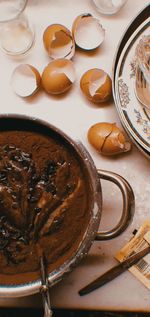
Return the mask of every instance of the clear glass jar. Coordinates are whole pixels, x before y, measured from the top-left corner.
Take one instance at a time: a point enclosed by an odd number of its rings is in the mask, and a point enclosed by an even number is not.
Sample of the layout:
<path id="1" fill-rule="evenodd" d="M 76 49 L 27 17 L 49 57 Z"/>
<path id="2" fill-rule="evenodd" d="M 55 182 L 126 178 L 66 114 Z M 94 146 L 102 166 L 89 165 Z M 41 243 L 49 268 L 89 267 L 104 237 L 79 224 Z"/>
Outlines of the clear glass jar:
<path id="1" fill-rule="evenodd" d="M 27 18 L 23 13 L 25 9 L 27 4 L 27 0 L 0 0 L 0 44 L 3 51 L 8 54 L 13 55 L 23 54 L 29 50 L 32 46 L 34 41 L 34 31 L 29 22 Z"/>

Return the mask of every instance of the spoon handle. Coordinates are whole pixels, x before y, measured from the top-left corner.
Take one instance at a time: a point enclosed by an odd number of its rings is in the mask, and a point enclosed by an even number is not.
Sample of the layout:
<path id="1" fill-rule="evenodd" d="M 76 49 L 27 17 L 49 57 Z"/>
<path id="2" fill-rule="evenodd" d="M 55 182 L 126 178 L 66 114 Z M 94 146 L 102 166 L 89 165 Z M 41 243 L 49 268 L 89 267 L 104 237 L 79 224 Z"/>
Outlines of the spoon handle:
<path id="1" fill-rule="evenodd" d="M 46 267 L 43 255 L 41 258 L 40 256 L 40 261 L 41 275 L 41 279 L 42 283 L 40 291 L 41 291 L 43 303 L 44 309 L 44 317 L 52 317 L 52 313 L 50 301 L 50 296 L 49 291 L 48 280 L 46 272 Z"/>

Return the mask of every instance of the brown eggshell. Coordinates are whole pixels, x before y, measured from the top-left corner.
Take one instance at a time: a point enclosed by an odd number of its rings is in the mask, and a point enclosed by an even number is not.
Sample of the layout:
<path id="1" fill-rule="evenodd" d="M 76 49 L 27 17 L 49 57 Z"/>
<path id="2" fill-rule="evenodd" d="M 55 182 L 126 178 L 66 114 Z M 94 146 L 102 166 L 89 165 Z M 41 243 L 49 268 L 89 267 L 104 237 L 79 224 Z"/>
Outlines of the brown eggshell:
<path id="1" fill-rule="evenodd" d="M 113 155 L 129 151 L 131 148 L 131 143 L 127 142 L 123 133 L 116 125 L 115 123 L 111 123 L 101 122 L 103 123 L 98 123 L 94 125 L 88 130 L 88 134 L 87 135 L 89 143 L 100 153 L 104 155 Z"/>
<path id="2" fill-rule="evenodd" d="M 41 77 L 39 71 L 33 66 L 29 64 L 21 64 L 15 68 L 12 74 L 11 79 L 11 85 L 15 93 L 21 97 L 27 97 L 31 96 L 36 93 L 36 91 L 40 88 L 41 82 Z"/>
<path id="3" fill-rule="evenodd" d="M 90 143 L 96 150 L 101 151 L 101 149 L 105 140 L 105 139 L 112 131 L 112 125 L 108 124 L 110 123 L 97 123 L 90 127 L 90 129 L 88 131 L 88 139 Z"/>
<path id="4" fill-rule="evenodd" d="M 43 40 L 44 46 L 50 57 L 54 59 L 63 58 L 68 58 L 68 59 L 72 58 L 75 52 L 75 47 L 74 40 L 73 40 L 71 32 L 64 26 L 60 24 L 51 24 L 53 25 L 49 25 L 44 32 L 43 36 Z"/>
<path id="5" fill-rule="evenodd" d="M 121 153 L 119 152 L 124 152 L 125 148 L 125 143 L 126 141 L 124 136 L 122 132 L 114 123 L 112 126 L 112 131 L 109 137 L 107 138 L 106 139 L 104 143 L 103 148 L 102 150 L 103 154 L 107 155 L 111 155 Z"/>
<path id="6" fill-rule="evenodd" d="M 91 50 L 95 49 L 101 45 L 104 40 L 105 35 L 105 31 L 99 21 L 99 20 L 94 17 L 90 14 L 89 13 L 85 13 L 78 16 L 77 17 L 74 21 L 72 27 L 72 35 L 73 33 L 74 40 L 77 46 L 84 50 Z M 93 35 L 94 33 L 94 37 Z"/>
<path id="7" fill-rule="evenodd" d="M 73 64 L 70 60 L 63 59 L 59 59 L 53 61 L 47 65 L 42 74 L 42 85 L 45 91 L 50 94 L 60 94 L 66 92 L 71 86 L 75 79 L 75 72 Z"/>
<path id="8" fill-rule="evenodd" d="M 109 76 L 106 72 L 101 69 L 93 68 L 95 69 L 91 69 L 84 73 L 82 77 L 81 76 L 80 85 L 81 89 L 85 96 L 91 101 L 95 103 L 100 103 L 108 101 L 112 96 L 112 84 L 111 80 Z"/>
<path id="9" fill-rule="evenodd" d="M 32 70 L 35 74 L 36 78 L 37 87 L 39 87 L 41 82 L 41 77 L 39 72 L 36 68 L 31 65 L 29 65 Z"/>

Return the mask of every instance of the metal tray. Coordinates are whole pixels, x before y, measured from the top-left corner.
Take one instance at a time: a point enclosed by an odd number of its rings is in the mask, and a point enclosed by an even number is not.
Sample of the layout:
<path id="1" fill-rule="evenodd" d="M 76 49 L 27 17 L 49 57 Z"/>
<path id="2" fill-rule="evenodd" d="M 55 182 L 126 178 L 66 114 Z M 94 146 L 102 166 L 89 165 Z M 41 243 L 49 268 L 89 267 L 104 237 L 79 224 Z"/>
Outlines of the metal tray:
<path id="1" fill-rule="evenodd" d="M 150 111 L 145 109 L 136 98 L 135 93 L 135 50 L 138 43 L 142 36 L 146 34 L 150 34 L 150 4 L 148 4 L 135 18 L 128 27 L 121 40 L 118 48 L 116 53 L 113 68 L 113 92 L 116 108 L 118 112 L 121 122 L 126 131 L 136 145 L 144 154 L 150 158 Z"/>

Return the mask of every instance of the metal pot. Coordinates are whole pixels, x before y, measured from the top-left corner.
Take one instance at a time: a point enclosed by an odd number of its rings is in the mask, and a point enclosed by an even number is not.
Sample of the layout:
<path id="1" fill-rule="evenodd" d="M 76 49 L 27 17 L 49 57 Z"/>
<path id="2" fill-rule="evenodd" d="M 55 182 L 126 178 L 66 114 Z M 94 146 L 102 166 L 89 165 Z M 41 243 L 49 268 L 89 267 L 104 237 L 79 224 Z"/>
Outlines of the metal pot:
<path id="1" fill-rule="evenodd" d="M 65 274 L 72 270 L 74 266 L 78 264 L 82 257 L 85 256 L 94 240 L 108 240 L 116 237 L 124 231 L 132 218 L 134 211 L 134 195 L 132 189 L 127 181 L 123 177 L 111 172 L 101 170 L 97 170 L 91 157 L 83 145 L 79 141 L 74 141 L 68 136 L 58 129 L 50 124 L 39 119 L 26 116 L 16 115 L 0 115 L 0 131 L 13 130 L 35 130 L 42 134 L 42 131 L 53 132 L 69 144 L 73 151 L 75 151 L 83 167 L 88 174 L 91 185 L 92 196 L 91 207 L 91 218 L 88 224 L 82 240 L 73 255 L 56 270 L 48 274 L 48 278 L 49 286 L 52 286 L 63 278 Z M 122 194 L 123 204 L 122 215 L 118 224 L 111 230 L 102 232 L 98 232 L 102 211 L 102 193 L 100 179 L 104 179 L 115 183 L 119 188 Z M 18 284 L 14 280 L 14 283 L 9 283 L 9 276 L 7 282 L 3 284 L 0 282 L 0 297 L 17 297 L 29 295 L 39 292 L 41 285 L 41 279 L 33 280 L 29 279 L 27 283 Z"/>

